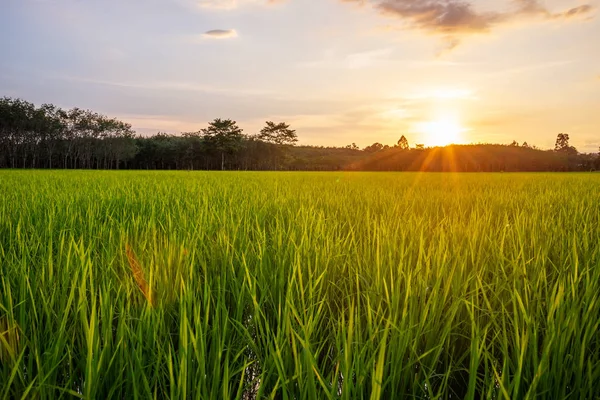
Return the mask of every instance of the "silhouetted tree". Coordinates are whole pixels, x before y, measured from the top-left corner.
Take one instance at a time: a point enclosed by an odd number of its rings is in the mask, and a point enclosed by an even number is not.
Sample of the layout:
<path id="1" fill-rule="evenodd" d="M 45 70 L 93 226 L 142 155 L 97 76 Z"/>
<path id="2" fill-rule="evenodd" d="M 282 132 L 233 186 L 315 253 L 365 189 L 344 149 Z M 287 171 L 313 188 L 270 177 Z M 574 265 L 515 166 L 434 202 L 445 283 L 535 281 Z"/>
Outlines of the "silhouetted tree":
<path id="1" fill-rule="evenodd" d="M 364 148 L 363 151 L 369 153 L 378 152 L 376 151 L 380 151 L 385 147 L 380 143 L 377 142 L 373 144 Z"/>
<path id="2" fill-rule="evenodd" d="M 180 152 L 180 156 L 185 167 L 186 168 L 192 170 L 201 168 L 202 160 L 202 156 L 205 155 L 206 148 L 205 147 L 205 143 L 199 132 L 191 132 L 189 133 L 183 133 L 180 146 L 179 145 Z"/>
<path id="3" fill-rule="evenodd" d="M 221 153 L 221 170 L 225 170 L 225 153 L 230 154 L 240 149 L 244 137 L 242 129 L 237 126 L 236 122 L 229 119 L 223 119 L 217 118 L 209 124 L 207 128 L 201 130 L 205 140 L 209 146 Z"/>
<path id="4" fill-rule="evenodd" d="M 258 135 L 258 139 L 270 143 L 281 145 L 291 145 L 295 144 L 298 140 L 297 135 L 295 130 L 289 129 L 291 127 L 289 125 L 283 122 L 275 124 L 275 123 L 271 121 L 267 121 L 265 127 L 261 129 L 260 133 Z"/>
<path id="5" fill-rule="evenodd" d="M 133 132 L 130 125 L 94 112 L 76 108 L 66 111 L 51 104 L 44 104 L 39 107 L 19 99 L 2 98 L 0 102 L 0 166 L 42 168 L 60 165 L 64 168 L 118 168 L 121 161 L 132 158 L 136 152 L 133 141 Z"/>
<path id="6" fill-rule="evenodd" d="M 43 122 L 41 130 L 41 143 L 42 151 L 45 151 L 49 169 L 53 167 L 53 159 L 59 145 L 66 126 L 62 110 L 51 104 L 43 104 L 40 109 L 42 116 Z"/>
<path id="7" fill-rule="evenodd" d="M 569 134 L 561 133 L 557 135 L 555 147 L 555 151 L 563 155 L 564 159 L 564 167 L 562 170 L 570 171 L 571 170 L 575 170 L 580 168 L 584 168 L 582 165 L 586 163 L 581 163 L 576 159 L 578 152 L 576 148 L 569 145 Z"/>
<path id="8" fill-rule="evenodd" d="M 564 133 L 559 133 L 556 140 L 555 147 L 555 151 L 564 151 L 569 148 L 569 135 Z"/>
<path id="9" fill-rule="evenodd" d="M 402 150 L 407 150 L 409 149 L 409 145 L 408 141 L 404 135 L 402 135 L 400 139 L 399 139 L 396 146 Z"/>

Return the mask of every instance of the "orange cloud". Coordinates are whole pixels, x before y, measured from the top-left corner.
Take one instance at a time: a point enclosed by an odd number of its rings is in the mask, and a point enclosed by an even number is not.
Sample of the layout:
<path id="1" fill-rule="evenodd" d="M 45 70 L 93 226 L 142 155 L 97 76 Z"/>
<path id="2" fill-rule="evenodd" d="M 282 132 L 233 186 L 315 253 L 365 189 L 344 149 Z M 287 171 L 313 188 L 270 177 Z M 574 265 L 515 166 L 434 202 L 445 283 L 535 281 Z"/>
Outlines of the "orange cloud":
<path id="1" fill-rule="evenodd" d="M 432 33 L 453 36 L 468 33 L 476 33 L 487 32 L 497 25 L 508 23 L 523 17 L 535 17 L 543 19 L 556 19 L 560 18 L 567 19 L 588 15 L 594 10 L 593 6 L 587 4 L 554 13 L 537 0 L 511 0 L 512 9 L 507 11 L 479 11 L 474 7 L 472 2 L 464 0 L 340 0 L 344 2 L 354 2 L 360 4 L 369 4 L 385 15 L 398 18 L 404 20 L 410 27 L 423 30 Z"/>

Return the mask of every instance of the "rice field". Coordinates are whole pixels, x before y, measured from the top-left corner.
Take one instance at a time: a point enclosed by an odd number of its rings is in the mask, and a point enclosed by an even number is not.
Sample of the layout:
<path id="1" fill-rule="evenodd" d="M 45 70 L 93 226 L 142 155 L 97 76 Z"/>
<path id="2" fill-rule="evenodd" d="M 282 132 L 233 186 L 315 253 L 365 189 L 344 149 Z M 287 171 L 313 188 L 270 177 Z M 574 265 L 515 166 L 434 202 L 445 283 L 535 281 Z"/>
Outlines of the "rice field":
<path id="1" fill-rule="evenodd" d="M 600 397 L 600 174 L 472 174 L 32 171 L 0 171 L 0 399 L 150 399 L 475 399 L 591 399 Z"/>

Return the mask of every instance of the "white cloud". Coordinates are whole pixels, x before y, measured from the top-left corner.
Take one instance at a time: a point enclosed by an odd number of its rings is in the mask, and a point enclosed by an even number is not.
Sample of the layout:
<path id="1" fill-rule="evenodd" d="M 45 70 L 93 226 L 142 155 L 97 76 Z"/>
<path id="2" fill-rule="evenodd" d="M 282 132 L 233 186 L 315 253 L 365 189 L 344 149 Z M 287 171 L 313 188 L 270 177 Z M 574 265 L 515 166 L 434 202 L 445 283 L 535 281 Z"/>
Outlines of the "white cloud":
<path id="1" fill-rule="evenodd" d="M 237 31 L 234 29 L 225 30 L 221 29 L 216 29 L 214 30 L 210 30 L 204 33 L 202 36 L 206 38 L 215 39 L 227 39 L 234 38 L 238 36 Z"/>

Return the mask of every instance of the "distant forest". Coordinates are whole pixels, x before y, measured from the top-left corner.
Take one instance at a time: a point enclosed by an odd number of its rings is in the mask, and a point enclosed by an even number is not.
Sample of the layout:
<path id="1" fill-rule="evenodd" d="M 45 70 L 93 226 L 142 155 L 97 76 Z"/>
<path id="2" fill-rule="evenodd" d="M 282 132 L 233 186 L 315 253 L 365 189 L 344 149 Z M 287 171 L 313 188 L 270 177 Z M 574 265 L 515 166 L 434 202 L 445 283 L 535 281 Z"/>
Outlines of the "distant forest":
<path id="1" fill-rule="evenodd" d="M 216 119 L 203 129 L 178 135 L 160 133 L 147 137 L 135 134 L 130 124 L 91 111 L 77 108 L 64 110 L 51 104 L 44 104 L 39 107 L 24 100 L 5 97 L 0 100 L 0 168 L 123 169 L 198 170 L 295 170 L 416 171 L 460 171 L 464 172 L 521 171 L 583 171 L 600 170 L 600 154 L 580 154 L 569 142 L 569 135 L 564 133 L 557 134 L 555 149 L 543 150 L 525 143 L 456 145 L 429 148 L 419 145 L 411 147 L 405 136 L 401 136 L 397 143 L 392 146 L 375 143 L 362 149 L 354 144 L 341 147 L 296 146 L 297 136 L 287 123 L 268 121 L 260 132 L 247 136 L 234 120 Z"/>

